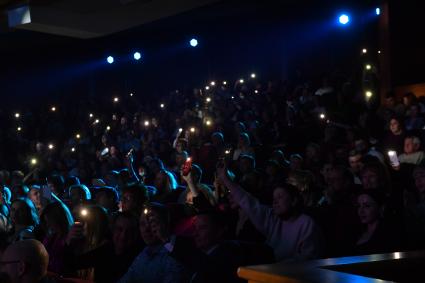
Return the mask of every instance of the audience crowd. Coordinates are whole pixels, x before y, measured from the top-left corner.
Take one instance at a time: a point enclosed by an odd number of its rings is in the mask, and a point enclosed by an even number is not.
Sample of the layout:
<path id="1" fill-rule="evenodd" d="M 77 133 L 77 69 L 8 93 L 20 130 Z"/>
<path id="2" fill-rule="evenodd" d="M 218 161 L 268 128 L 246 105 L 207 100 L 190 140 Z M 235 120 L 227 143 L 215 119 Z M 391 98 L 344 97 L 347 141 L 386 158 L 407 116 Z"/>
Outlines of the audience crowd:
<path id="1" fill-rule="evenodd" d="M 263 81 L 255 78 L 233 84 L 221 82 L 210 83 L 207 88 L 172 92 L 166 96 L 146 102 L 137 93 L 104 100 L 81 99 L 70 103 L 65 101 L 51 109 L 20 113 L 24 131 L 3 138 L 20 152 L 15 157 L 22 170 L 0 170 L 0 282 L 67 282 L 69 277 L 101 283 L 114 282 L 239 282 L 237 271 L 238 266 L 420 249 L 425 247 L 425 155 L 423 149 L 425 104 L 411 92 L 399 98 L 390 92 L 378 103 L 364 96 L 360 83 L 339 74 L 330 74 L 319 83 L 299 75 L 289 81 Z"/>

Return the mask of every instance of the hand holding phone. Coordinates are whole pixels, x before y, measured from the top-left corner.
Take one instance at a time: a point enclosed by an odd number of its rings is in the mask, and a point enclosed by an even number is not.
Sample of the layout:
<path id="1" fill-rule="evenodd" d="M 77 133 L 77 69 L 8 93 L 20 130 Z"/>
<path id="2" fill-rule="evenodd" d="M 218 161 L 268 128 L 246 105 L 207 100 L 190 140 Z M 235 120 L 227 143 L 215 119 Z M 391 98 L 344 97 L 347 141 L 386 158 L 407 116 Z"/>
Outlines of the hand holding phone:
<path id="1" fill-rule="evenodd" d="M 397 155 L 397 152 L 395 151 L 390 150 L 389 152 L 388 150 L 388 155 L 392 166 L 394 167 L 398 167 L 400 166 L 400 162 Z"/>

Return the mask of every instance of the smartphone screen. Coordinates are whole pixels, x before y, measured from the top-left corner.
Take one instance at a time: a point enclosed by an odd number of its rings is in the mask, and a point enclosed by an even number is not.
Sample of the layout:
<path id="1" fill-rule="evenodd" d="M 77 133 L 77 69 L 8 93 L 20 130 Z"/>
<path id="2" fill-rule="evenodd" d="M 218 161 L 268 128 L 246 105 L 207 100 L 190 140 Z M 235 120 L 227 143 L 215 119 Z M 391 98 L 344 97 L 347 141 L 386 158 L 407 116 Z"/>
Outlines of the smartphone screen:
<path id="1" fill-rule="evenodd" d="M 52 192 L 49 186 L 47 185 L 43 185 L 41 188 L 41 193 L 42 197 L 46 199 L 51 200 L 53 199 L 52 194 Z"/>
<path id="2" fill-rule="evenodd" d="M 396 151 L 388 151 L 388 155 L 392 166 L 399 166 L 400 164 Z"/>

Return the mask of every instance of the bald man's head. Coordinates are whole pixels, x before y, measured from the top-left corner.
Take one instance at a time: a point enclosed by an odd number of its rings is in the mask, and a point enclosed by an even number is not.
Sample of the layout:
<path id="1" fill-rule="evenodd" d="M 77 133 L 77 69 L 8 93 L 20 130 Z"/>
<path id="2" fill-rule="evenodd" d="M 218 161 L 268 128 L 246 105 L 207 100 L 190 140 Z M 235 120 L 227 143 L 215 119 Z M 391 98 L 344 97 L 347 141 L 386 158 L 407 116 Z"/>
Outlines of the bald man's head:
<path id="1" fill-rule="evenodd" d="M 47 251 L 41 242 L 32 239 L 30 240 L 25 240 L 16 242 L 7 247 L 1 259 L 1 267 L 2 271 L 8 274 L 13 283 L 34 283 L 39 281 L 46 275 L 49 258 Z"/>

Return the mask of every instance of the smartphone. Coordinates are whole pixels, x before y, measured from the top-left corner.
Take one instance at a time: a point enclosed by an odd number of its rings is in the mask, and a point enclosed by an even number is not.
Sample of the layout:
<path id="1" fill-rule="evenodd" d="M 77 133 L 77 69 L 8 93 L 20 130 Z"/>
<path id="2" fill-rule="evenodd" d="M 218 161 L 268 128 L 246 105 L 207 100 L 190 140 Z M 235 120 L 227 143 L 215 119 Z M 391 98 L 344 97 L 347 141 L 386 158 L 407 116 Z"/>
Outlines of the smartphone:
<path id="1" fill-rule="evenodd" d="M 108 147 L 104 148 L 101 152 L 101 156 L 106 156 L 109 152 L 109 148 Z"/>
<path id="2" fill-rule="evenodd" d="M 52 192 L 50 187 L 48 185 L 44 185 L 42 186 L 41 187 L 41 196 L 46 199 L 49 200 L 53 200 Z"/>
<path id="3" fill-rule="evenodd" d="M 190 173 L 192 166 L 192 161 L 191 157 L 188 157 L 183 165 L 183 175 L 186 176 Z"/>
<path id="4" fill-rule="evenodd" d="M 398 160 L 397 152 L 395 151 L 390 150 L 389 152 L 388 150 L 388 155 L 392 166 L 396 167 L 400 165 L 399 158 Z"/>

